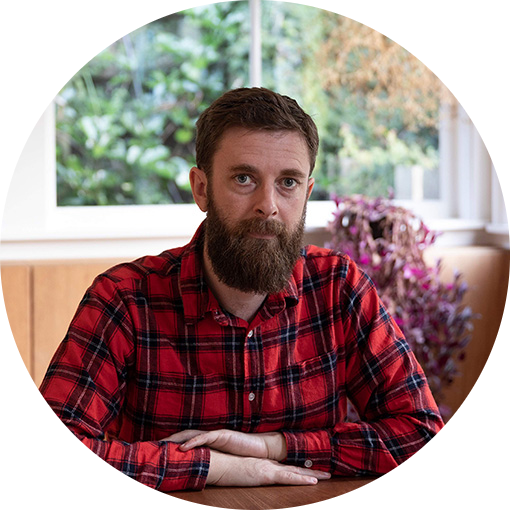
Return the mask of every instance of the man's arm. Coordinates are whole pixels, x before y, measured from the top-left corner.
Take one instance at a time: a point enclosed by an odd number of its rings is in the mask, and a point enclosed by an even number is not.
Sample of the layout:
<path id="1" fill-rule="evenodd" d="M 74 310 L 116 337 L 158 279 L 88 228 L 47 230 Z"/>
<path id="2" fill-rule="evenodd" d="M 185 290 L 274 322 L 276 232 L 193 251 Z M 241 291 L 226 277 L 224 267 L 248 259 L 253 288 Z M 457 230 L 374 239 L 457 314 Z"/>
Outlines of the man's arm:
<path id="1" fill-rule="evenodd" d="M 359 418 L 356 422 L 339 421 L 330 429 L 306 431 L 292 430 L 282 430 L 287 444 L 287 463 L 312 466 L 316 469 L 324 469 L 336 474 L 349 476 L 383 474 L 398 466 L 426 444 L 442 428 L 443 423 L 425 376 L 398 327 L 389 315 L 380 300 L 372 281 L 350 261 L 344 283 L 341 287 L 337 313 L 343 333 L 341 355 L 343 364 L 340 375 L 346 394 L 358 412 Z M 345 409 L 340 409 L 339 416 L 345 415 Z M 345 405 L 345 396 L 339 401 Z"/>
<path id="2" fill-rule="evenodd" d="M 273 460 L 280 462 L 286 458 L 286 443 L 283 434 L 279 432 L 255 433 L 244 433 L 228 429 L 222 429 L 207 431 L 189 429 L 171 435 L 163 440 L 180 443 L 179 449 L 183 451 L 189 451 L 200 446 L 206 445 L 218 451 L 228 453 L 239 456 L 261 458 Z"/>
<path id="3" fill-rule="evenodd" d="M 40 388 L 41 393 L 55 413 L 82 442 L 105 461 L 125 474 L 148 486 L 165 492 L 182 489 L 202 489 L 205 485 L 209 467 L 209 448 L 199 448 L 192 452 L 182 452 L 177 444 L 164 441 L 142 441 L 129 443 L 115 439 L 120 413 L 124 406 L 129 372 L 134 362 L 134 328 L 127 308 L 114 283 L 106 278 L 98 278 L 85 295 L 72 321 L 65 339 L 56 351 Z"/>

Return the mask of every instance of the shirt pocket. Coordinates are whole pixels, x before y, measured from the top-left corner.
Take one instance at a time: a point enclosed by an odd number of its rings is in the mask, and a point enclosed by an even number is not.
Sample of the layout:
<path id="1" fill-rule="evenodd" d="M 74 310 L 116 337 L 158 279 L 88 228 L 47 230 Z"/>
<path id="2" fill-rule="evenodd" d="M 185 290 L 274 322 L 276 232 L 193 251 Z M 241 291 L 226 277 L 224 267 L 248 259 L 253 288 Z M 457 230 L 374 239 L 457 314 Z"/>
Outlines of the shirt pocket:
<path id="1" fill-rule="evenodd" d="M 267 402 L 275 408 L 271 410 L 274 415 L 278 411 L 276 407 L 280 406 L 281 420 L 284 428 L 302 429 L 331 427 L 335 424 L 338 417 L 338 396 L 337 357 L 335 351 L 331 351 L 281 368 L 280 374 L 269 378 L 269 382 L 266 386 Z"/>

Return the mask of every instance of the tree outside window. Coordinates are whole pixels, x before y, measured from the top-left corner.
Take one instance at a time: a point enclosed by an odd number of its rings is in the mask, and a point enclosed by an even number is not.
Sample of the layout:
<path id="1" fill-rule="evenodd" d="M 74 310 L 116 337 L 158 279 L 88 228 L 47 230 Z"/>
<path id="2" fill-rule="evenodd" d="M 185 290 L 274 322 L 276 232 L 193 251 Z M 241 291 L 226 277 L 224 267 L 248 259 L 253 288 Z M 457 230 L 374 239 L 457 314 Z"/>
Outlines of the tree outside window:
<path id="1" fill-rule="evenodd" d="M 165 17 L 130 33 L 100 53 L 78 72 L 56 97 L 57 145 L 57 202 L 59 206 L 82 205 L 177 204 L 192 202 L 187 173 L 194 162 L 194 127 L 199 114 L 218 96 L 232 88 L 249 85 L 250 12 L 247 0 L 202 6 Z M 332 193 L 345 194 L 387 195 L 391 187 L 399 198 L 438 198 L 438 123 L 439 101 L 444 99 L 440 81 L 415 58 L 391 40 L 361 24 L 327 11 L 297 4 L 262 1 L 262 85 L 295 98 L 319 125 L 321 144 L 315 175 L 316 185 L 312 199 L 319 200 L 329 199 Z"/>

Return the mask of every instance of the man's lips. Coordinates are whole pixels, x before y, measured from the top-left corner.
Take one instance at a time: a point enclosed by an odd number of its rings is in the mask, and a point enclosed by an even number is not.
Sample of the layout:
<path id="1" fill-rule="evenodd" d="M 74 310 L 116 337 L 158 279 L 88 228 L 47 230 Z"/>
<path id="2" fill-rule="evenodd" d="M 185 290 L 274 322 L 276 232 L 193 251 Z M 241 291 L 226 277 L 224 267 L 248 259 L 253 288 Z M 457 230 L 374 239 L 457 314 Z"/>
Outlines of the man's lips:
<path id="1" fill-rule="evenodd" d="M 277 236 L 274 234 L 263 234 L 254 232 L 250 232 L 248 235 L 251 237 L 258 239 L 273 239 Z"/>

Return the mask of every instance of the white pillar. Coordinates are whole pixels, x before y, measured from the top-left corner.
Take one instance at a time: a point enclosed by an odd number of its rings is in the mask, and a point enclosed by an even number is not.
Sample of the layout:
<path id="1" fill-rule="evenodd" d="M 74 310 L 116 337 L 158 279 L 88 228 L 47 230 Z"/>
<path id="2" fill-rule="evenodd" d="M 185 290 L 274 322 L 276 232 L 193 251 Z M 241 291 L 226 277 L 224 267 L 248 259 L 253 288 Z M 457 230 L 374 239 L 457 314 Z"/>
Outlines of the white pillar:
<path id="1" fill-rule="evenodd" d="M 2 240 L 14 239 L 37 235 L 46 228 L 49 216 L 56 207 L 56 146 L 55 123 L 55 106 L 52 101 L 35 126 L 21 154 L 13 175 L 7 194 L 2 224 Z"/>
<path id="2" fill-rule="evenodd" d="M 443 102 L 440 107 L 439 138 L 439 146 L 440 156 L 439 165 L 440 195 L 441 201 L 445 208 L 443 212 L 444 217 L 458 217 L 459 202 L 457 195 L 458 178 L 457 171 L 457 104 Z"/>
<path id="3" fill-rule="evenodd" d="M 251 20 L 250 27 L 250 57 L 249 61 L 250 65 L 250 86 L 255 87 L 260 87 L 262 83 L 262 53 L 261 30 L 261 0 L 249 0 L 250 8 L 250 16 Z"/>
<path id="4" fill-rule="evenodd" d="M 508 220 L 507 215 L 505 208 L 505 203 L 503 195 L 497 174 L 495 169 L 492 164 L 491 171 L 491 187 L 492 185 L 491 193 L 492 197 L 491 204 L 491 223 L 500 227 L 508 224 Z"/>

